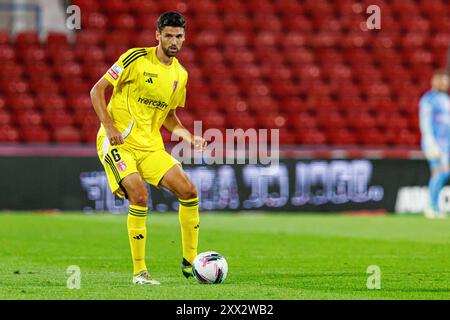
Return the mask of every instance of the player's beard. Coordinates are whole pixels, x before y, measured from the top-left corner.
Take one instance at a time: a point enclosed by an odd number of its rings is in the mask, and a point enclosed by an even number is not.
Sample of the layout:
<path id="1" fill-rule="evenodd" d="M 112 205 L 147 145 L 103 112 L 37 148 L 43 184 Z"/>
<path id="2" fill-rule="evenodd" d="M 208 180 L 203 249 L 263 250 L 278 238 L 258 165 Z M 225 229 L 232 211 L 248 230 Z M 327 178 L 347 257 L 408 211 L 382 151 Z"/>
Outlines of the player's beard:
<path id="1" fill-rule="evenodd" d="M 178 53 L 180 50 L 181 49 L 175 46 L 176 48 L 176 49 L 172 51 L 170 48 L 170 46 L 166 48 L 163 47 L 163 50 L 166 56 L 169 57 L 175 57 Z"/>

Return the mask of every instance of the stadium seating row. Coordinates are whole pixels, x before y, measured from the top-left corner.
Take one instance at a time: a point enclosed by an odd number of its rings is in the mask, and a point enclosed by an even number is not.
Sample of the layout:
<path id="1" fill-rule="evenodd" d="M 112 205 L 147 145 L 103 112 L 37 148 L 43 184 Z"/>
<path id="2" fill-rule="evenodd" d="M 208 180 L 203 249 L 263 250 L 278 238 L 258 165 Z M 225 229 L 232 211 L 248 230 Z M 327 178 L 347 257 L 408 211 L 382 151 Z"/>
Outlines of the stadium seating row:
<path id="1" fill-rule="evenodd" d="M 429 86 L 429 78 L 435 68 L 444 66 L 450 35 L 450 8 L 444 0 L 426 1 L 407 0 L 377 1 L 383 12 L 382 31 L 364 29 L 365 8 L 372 3 L 368 0 L 357 3 L 351 0 L 327 1 L 323 0 L 287 1 L 253 0 L 186 1 L 177 3 L 130 0 L 113 0 L 103 3 L 85 0 L 75 0 L 82 10 L 82 27 L 72 42 L 65 34 L 51 33 L 42 41 L 35 32 L 23 32 L 14 37 L 0 30 L 0 125 L 0 142 L 60 142 L 75 143 L 94 142 L 98 121 L 90 105 L 89 89 L 118 57 L 129 48 L 154 45 L 155 22 L 160 12 L 177 9 L 188 17 L 187 41 L 179 57 L 189 72 L 187 110 L 180 110 L 180 116 L 191 128 L 194 120 L 202 120 L 204 128 L 213 127 L 222 130 L 228 127 L 280 128 L 280 143 L 317 144 L 405 145 L 416 146 L 419 142 L 417 106 L 419 97 Z M 168 140 L 168 133 L 163 131 L 164 138 Z"/>

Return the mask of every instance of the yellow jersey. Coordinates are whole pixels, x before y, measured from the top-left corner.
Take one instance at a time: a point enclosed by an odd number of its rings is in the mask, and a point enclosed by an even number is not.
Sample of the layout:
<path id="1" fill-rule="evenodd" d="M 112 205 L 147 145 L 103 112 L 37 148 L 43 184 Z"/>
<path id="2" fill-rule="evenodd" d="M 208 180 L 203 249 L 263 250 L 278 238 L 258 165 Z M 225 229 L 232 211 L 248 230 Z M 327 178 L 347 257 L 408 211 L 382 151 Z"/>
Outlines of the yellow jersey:
<path id="1" fill-rule="evenodd" d="M 143 151 L 151 151 L 164 149 L 163 141 L 160 133 L 160 129 L 169 111 L 178 107 L 184 107 L 186 96 L 186 88 L 188 73 L 175 57 L 170 65 L 166 65 L 159 61 L 156 55 L 156 46 L 146 48 L 133 48 L 124 53 L 107 72 L 104 76 L 114 87 L 113 93 L 108 104 L 108 112 L 116 128 L 121 131 L 124 138 L 124 144 Z M 106 132 L 102 124 L 97 136 L 106 136 Z"/>

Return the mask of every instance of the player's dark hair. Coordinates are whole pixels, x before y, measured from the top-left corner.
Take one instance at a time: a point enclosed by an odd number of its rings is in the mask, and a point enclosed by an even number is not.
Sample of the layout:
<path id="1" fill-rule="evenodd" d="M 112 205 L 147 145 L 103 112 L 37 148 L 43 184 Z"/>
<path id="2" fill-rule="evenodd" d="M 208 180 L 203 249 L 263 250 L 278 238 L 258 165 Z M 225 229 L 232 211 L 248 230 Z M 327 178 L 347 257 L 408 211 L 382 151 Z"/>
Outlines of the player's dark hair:
<path id="1" fill-rule="evenodd" d="M 185 20 L 184 16 L 177 12 L 171 11 L 167 12 L 166 12 L 159 16 L 157 23 L 157 27 L 159 32 L 160 32 L 166 27 L 180 27 L 185 28 L 186 24 L 186 20 Z"/>
<path id="2" fill-rule="evenodd" d="M 434 72 L 433 76 L 450 76 L 449 71 L 445 69 L 438 69 Z"/>

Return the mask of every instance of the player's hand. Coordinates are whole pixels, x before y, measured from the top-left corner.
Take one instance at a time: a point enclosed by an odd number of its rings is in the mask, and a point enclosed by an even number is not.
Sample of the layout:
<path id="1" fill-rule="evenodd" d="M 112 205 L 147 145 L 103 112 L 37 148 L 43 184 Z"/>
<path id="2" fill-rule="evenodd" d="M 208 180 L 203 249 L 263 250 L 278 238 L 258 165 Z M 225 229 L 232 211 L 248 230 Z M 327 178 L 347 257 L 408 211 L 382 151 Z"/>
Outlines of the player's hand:
<path id="1" fill-rule="evenodd" d="M 207 142 L 203 137 L 199 136 L 193 136 L 192 143 L 194 147 L 194 150 L 198 152 L 201 152 L 205 150 L 207 145 Z"/>
<path id="2" fill-rule="evenodd" d="M 124 140 L 120 131 L 114 127 L 112 127 L 106 130 L 107 136 L 109 141 L 112 146 L 124 144 Z"/>

